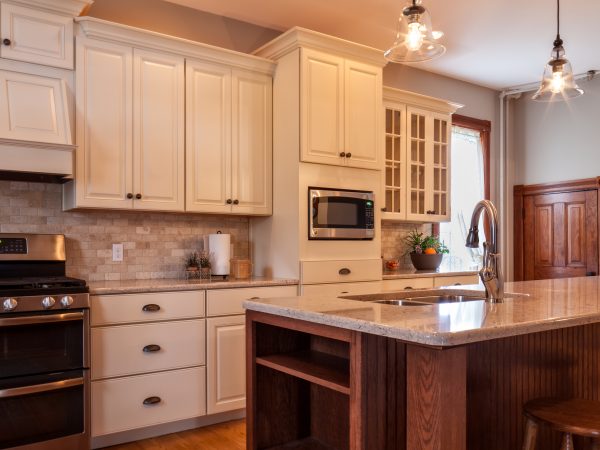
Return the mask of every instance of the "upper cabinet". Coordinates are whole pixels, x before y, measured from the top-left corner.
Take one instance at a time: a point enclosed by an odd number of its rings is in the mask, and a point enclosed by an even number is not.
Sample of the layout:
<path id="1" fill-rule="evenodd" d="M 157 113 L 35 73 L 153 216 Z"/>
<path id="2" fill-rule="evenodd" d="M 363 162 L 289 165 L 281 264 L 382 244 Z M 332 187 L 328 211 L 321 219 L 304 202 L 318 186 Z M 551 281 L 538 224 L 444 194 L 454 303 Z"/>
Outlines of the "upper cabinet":
<path id="1" fill-rule="evenodd" d="M 450 220 L 450 156 L 451 116 L 460 105 L 385 87 L 384 92 L 385 126 L 385 210 L 382 216 L 384 220 L 403 220 L 419 222 L 440 222 Z"/>
<path id="2" fill-rule="evenodd" d="M 293 53 L 299 54 L 300 61 L 296 76 L 286 73 L 282 76 L 295 79 L 297 86 L 289 85 L 290 92 L 297 88 L 300 93 L 300 115 L 296 124 L 300 130 L 300 161 L 307 162 L 370 169 L 381 170 L 382 75 L 382 68 L 385 62 L 380 51 L 300 28 L 293 28 L 255 52 L 261 56 L 278 60 L 289 57 Z"/>
<path id="3" fill-rule="evenodd" d="M 73 69 L 73 17 L 77 16 L 85 6 L 91 4 L 92 0 L 22 0 L 13 2 L 4 0 L 0 5 L 0 57 L 15 60 L 68 69 Z"/>
<path id="4" fill-rule="evenodd" d="M 272 213 L 272 130 L 272 63 L 258 58 L 107 22 L 83 18 L 78 20 L 76 50 L 77 130 L 76 177 L 64 189 L 64 208 L 107 208 L 267 215 Z"/>

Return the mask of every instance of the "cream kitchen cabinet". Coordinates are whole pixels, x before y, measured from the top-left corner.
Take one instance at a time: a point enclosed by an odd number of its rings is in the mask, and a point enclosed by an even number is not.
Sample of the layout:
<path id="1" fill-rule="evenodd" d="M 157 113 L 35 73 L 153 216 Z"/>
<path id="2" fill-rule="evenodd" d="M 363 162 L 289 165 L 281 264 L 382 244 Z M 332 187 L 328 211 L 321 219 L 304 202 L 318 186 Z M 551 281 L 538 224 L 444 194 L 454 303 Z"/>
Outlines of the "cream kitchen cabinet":
<path id="1" fill-rule="evenodd" d="M 67 69 L 73 69 L 74 63 L 73 52 L 73 17 L 78 15 L 85 4 L 91 4 L 91 1 L 67 1 L 43 0 L 31 1 L 26 0 L 16 3 L 4 1 L 0 4 L 0 37 L 2 41 L 0 47 L 0 57 L 15 60 Z"/>
<path id="2" fill-rule="evenodd" d="M 384 220 L 403 220 L 419 222 L 440 222 L 450 220 L 450 179 L 451 175 L 450 158 L 451 115 L 460 105 L 390 88 L 384 88 L 385 119 L 385 210 L 382 216 Z"/>
<path id="3" fill-rule="evenodd" d="M 133 49 L 128 46 L 78 36 L 76 47 L 77 55 L 76 82 L 77 128 L 76 179 L 65 188 L 65 209 L 80 207 L 180 211 L 184 211 L 184 57 L 155 51 Z"/>
<path id="4" fill-rule="evenodd" d="M 301 50 L 301 135 L 301 161 L 380 170 L 380 127 L 382 76 L 380 67 L 331 54 L 305 48 Z"/>
<path id="5" fill-rule="evenodd" d="M 186 71 L 187 90 L 186 137 L 186 211 L 195 212 L 227 213 L 251 215 L 268 215 L 272 213 L 272 79 L 269 75 L 238 69 L 225 65 L 188 60 Z"/>

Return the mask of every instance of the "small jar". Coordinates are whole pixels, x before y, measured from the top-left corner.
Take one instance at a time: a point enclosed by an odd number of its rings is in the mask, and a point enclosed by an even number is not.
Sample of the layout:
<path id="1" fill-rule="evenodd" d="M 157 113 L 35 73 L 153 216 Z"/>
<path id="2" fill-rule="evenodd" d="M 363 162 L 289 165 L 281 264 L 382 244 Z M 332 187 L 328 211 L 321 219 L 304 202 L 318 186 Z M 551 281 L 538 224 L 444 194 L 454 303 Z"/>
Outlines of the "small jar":
<path id="1" fill-rule="evenodd" d="M 235 279 L 246 279 L 251 277 L 252 273 L 252 262 L 248 259 L 239 259 L 235 258 L 230 260 L 230 275 Z"/>

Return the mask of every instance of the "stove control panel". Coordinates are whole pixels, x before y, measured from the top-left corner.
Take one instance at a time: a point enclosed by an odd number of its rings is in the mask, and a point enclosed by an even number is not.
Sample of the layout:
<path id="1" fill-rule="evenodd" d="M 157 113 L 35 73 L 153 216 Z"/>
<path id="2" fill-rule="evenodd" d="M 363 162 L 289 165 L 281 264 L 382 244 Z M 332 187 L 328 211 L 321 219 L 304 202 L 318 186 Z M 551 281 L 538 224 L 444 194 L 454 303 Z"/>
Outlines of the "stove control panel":
<path id="1" fill-rule="evenodd" d="M 0 254 L 27 254 L 27 240 L 24 238 L 8 238 L 0 238 Z"/>

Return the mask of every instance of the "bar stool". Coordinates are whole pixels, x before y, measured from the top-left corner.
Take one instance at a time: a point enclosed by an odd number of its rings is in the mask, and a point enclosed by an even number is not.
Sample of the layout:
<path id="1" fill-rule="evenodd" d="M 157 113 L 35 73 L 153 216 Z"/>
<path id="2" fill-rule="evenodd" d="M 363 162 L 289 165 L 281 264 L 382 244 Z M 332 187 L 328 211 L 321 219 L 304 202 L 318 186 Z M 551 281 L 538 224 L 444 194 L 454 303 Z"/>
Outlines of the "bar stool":
<path id="1" fill-rule="evenodd" d="M 572 435 L 592 438 L 592 450 L 600 450 L 600 402 L 580 399 L 568 399 L 564 400 L 553 398 L 543 398 L 532 400 L 526 403 L 523 408 L 527 421 L 526 432 L 522 450 L 535 450 L 538 431 L 540 425 L 544 425 L 563 433 L 561 450 L 574 450 Z"/>

